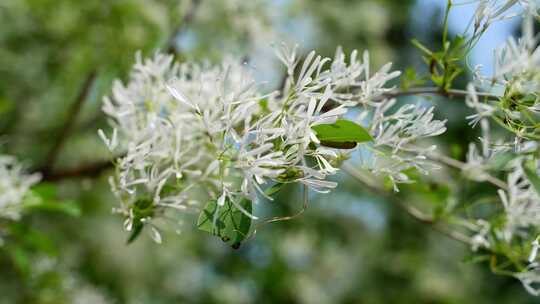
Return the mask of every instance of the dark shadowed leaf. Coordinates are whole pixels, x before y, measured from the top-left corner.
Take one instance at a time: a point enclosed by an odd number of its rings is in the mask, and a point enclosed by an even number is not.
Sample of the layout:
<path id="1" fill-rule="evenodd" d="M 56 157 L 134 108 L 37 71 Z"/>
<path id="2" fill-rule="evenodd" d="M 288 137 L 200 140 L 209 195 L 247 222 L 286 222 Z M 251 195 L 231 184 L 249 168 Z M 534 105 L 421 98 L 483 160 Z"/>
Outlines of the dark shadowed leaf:
<path id="1" fill-rule="evenodd" d="M 218 208 L 216 200 L 208 202 L 200 214 L 197 224 L 198 229 L 213 234 L 220 238 L 225 242 L 231 242 L 233 248 L 238 248 L 243 240 L 247 237 L 251 226 L 251 219 L 236 207 L 234 205 L 229 199 L 226 199 L 224 205 Z M 252 213 L 252 202 L 246 199 L 242 199 L 239 204 L 248 212 Z M 214 217 L 216 216 L 215 225 L 214 222 Z"/>

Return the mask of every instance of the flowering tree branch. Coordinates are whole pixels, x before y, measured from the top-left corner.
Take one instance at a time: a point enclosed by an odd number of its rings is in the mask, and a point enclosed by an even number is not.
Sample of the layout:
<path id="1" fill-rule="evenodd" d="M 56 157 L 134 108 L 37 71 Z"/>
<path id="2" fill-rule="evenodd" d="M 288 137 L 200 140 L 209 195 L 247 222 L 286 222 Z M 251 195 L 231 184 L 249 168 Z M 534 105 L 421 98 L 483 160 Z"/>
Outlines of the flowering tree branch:
<path id="1" fill-rule="evenodd" d="M 229 58 L 217 65 L 175 62 L 174 55 L 156 54 L 150 58 L 137 57 L 127 82 L 115 82 L 110 96 L 105 97 L 102 108 L 110 124 L 110 130 L 99 130 L 98 134 L 115 158 L 115 174 L 109 178 L 112 193 L 117 197 L 120 206 L 114 211 L 125 217 L 124 226 L 132 243 L 144 229 L 159 244 L 162 240 L 157 224 L 180 211 L 199 213 L 197 228 L 219 237 L 236 248 L 249 237 L 257 217 L 253 206 L 262 197 L 269 199 L 285 184 L 301 184 L 304 188 L 304 208 L 294 216 L 271 219 L 265 222 L 291 219 L 302 213 L 307 204 L 307 189 L 322 193 L 331 192 L 338 184 L 328 178 L 342 169 L 364 185 L 371 192 L 393 202 L 415 219 L 468 246 L 474 251 L 489 252 L 493 272 L 509 274 L 521 280 L 530 293 L 540 294 L 532 285 L 540 281 L 540 265 L 537 261 L 540 212 L 540 159 L 538 155 L 540 132 L 540 51 L 532 22 L 538 15 L 535 1 L 507 1 L 505 5 L 483 1 L 475 15 L 472 39 L 458 36 L 451 39 L 447 31 L 447 16 L 453 3 L 449 0 L 441 49 L 432 51 L 415 40 L 430 73 L 419 79 L 430 79 L 434 87 L 414 87 L 402 90 L 387 86 L 402 73 L 394 70 L 389 62 L 373 73 L 368 52 L 346 54 L 339 47 L 333 58 L 326 58 L 313 51 L 302 57 L 297 56 L 297 49 L 283 45 L 276 47 L 276 56 L 287 68 L 279 92 L 266 92 L 243 62 Z M 426 175 L 441 168 L 437 164 L 460 170 L 473 181 L 491 183 L 489 201 L 478 213 L 476 209 L 484 201 L 474 197 L 459 201 L 459 209 L 448 198 L 442 214 L 449 224 L 460 224 L 459 229 L 451 229 L 439 220 L 438 213 L 426 214 L 374 182 L 372 177 L 381 176 L 390 181 L 396 193 L 402 183 L 412 183 L 417 173 Z M 461 64 L 479 37 L 492 22 L 508 17 L 508 9 L 518 5 L 524 9 L 524 37 L 518 41 L 511 40 L 497 53 L 495 75 L 486 78 L 475 69 L 474 78 L 465 91 L 453 88 L 454 80 L 465 68 Z M 464 162 L 436 153 L 437 145 L 428 145 L 426 141 L 447 132 L 446 119 L 438 119 L 433 108 L 420 103 L 396 103 L 400 96 L 436 95 L 463 100 L 465 105 L 475 111 L 466 118 L 469 125 L 481 129 L 480 142 L 471 142 Z M 99 162 L 63 171 L 49 172 L 84 99 L 84 93 L 73 107 L 65 128 L 51 152 L 45 174 L 45 180 L 96 176 L 113 166 L 112 162 Z M 192 21 L 200 0 L 194 0 L 190 9 L 185 15 L 182 26 Z M 345 163 L 357 151 L 362 172 Z M 184 28 L 178 28 L 168 42 L 168 52 L 175 52 L 175 40 Z M 493 122 L 504 128 L 504 133 L 492 132 L 491 126 Z M 404 80 L 419 84 L 413 71 Z"/>

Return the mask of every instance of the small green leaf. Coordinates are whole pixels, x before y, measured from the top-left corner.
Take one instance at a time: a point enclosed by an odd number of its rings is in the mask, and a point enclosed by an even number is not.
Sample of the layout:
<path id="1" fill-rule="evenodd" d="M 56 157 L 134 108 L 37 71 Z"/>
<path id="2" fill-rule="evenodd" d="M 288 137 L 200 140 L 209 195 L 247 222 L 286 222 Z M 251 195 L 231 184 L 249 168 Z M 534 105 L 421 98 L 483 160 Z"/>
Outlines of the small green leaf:
<path id="1" fill-rule="evenodd" d="M 532 161 L 528 161 L 523 164 L 524 173 L 525 173 L 529 181 L 534 188 L 538 195 L 540 195 L 540 178 L 537 173 L 535 163 Z"/>
<path id="2" fill-rule="evenodd" d="M 81 216 L 81 211 L 79 207 L 75 202 L 69 201 L 55 202 L 57 201 L 42 201 L 36 204 L 29 205 L 28 209 L 36 210 L 49 211 L 54 212 L 63 213 L 70 216 L 77 217 Z"/>
<path id="3" fill-rule="evenodd" d="M 463 258 L 462 262 L 466 264 L 476 264 L 485 262 L 490 260 L 490 255 L 484 255 L 472 254 L 468 254 Z"/>
<path id="4" fill-rule="evenodd" d="M 24 199 L 24 204 L 28 210 L 35 210 L 55 212 L 63 213 L 70 216 L 77 217 L 81 215 L 81 211 L 79 207 L 75 202 L 68 200 L 57 200 L 57 189 L 55 185 L 47 183 L 42 183 L 32 187 Z"/>
<path id="5" fill-rule="evenodd" d="M 304 172 L 300 169 L 295 167 L 290 167 L 286 169 L 287 170 L 279 175 L 278 174 L 277 180 L 283 183 L 294 181 L 304 176 Z"/>
<path id="6" fill-rule="evenodd" d="M 197 225 L 198 229 L 213 234 L 220 238 L 225 242 L 231 242 L 233 248 L 237 249 L 248 234 L 251 226 L 251 218 L 247 216 L 241 211 L 228 199 L 226 199 L 224 205 L 220 207 L 217 204 L 216 200 L 209 201 L 200 213 Z M 246 199 L 242 199 L 239 204 L 248 212 L 251 213 L 252 209 L 251 201 Z M 214 226 L 214 216 L 217 217 Z"/>
<path id="7" fill-rule="evenodd" d="M 155 207 L 151 198 L 145 197 L 146 198 L 141 198 L 136 201 L 132 206 L 133 216 L 133 224 L 132 231 L 127 241 L 127 245 L 131 243 L 137 239 L 144 228 L 143 219 L 153 216 L 155 211 Z"/>
<path id="8" fill-rule="evenodd" d="M 280 191 L 285 184 L 283 183 L 277 183 L 269 187 L 265 190 L 265 194 L 269 196 L 271 196 Z"/>
<path id="9" fill-rule="evenodd" d="M 15 267 L 24 275 L 28 275 L 30 273 L 31 267 L 31 258 L 28 253 L 28 252 L 23 249 L 22 247 L 15 245 L 15 246 L 8 251 L 8 252 L 11 256 L 11 258 Z"/>
<path id="10" fill-rule="evenodd" d="M 126 243 L 129 244 L 136 240 L 142 231 L 145 225 L 140 222 L 136 222 L 138 223 L 134 223 L 131 234 L 130 235 Z"/>
<path id="11" fill-rule="evenodd" d="M 370 134 L 361 126 L 351 121 L 342 119 L 338 119 L 334 124 L 325 124 L 317 125 L 312 127 L 321 143 L 321 145 L 341 149 L 350 149 L 355 147 L 357 143 L 360 143 L 373 140 Z"/>
<path id="12" fill-rule="evenodd" d="M 405 70 L 405 71 L 402 77 L 401 78 L 401 87 L 405 90 L 407 90 L 412 87 L 423 85 L 425 82 L 425 80 L 418 76 L 414 68 L 410 67 Z"/>
<path id="13" fill-rule="evenodd" d="M 14 108 L 15 103 L 3 98 L 0 98 L 0 114 L 8 113 L 10 111 Z"/>
<path id="14" fill-rule="evenodd" d="M 268 106 L 268 99 L 260 99 L 258 103 L 260 107 L 263 111 L 264 112 L 270 112 L 270 110 Z"/>
<path id="15" fill-rule="evenodd" d="M 416 39 L 412 39 L 411 42 L 414 46 L 426 54 L 426 55 L 431 56 L 432 56 L 433 52 L 430 50 Z"/>
<path id="16" fill-rule="evenodd" d="M 57 194 L 57 188 L 54 184 L 48 183 L 41 183 L 32 187 L 32 192 L 41 198 L 45 200 L 52 200 L 56 198 Z"/>

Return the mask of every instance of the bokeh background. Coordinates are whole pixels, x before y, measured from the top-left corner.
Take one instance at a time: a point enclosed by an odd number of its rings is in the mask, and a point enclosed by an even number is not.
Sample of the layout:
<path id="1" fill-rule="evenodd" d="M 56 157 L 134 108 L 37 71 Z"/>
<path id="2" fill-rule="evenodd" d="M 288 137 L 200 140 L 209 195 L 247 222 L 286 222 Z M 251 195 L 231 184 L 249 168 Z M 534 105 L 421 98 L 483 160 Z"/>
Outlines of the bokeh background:
<path id="1" fill-rule="evenodd" d="M 107 184 L 108 171 L 102 170 L 92 176 L 68 178 L 47 186 L 52 195 L 75 206 L 81 212 L 34 212 L 9 229 L 16 240 L 5 239 L 0 249 L 0 303 L 479 303 L 540 303 L 538 299 L 527 294 L 518 281 L 492 274 L 487 264 L 471 261 L 469 248 L 412 219 L 393 204 L 364 190 L 345 175 L 338 175 L 339 188 L 330 195 L 311 194 L 311 204 L 302 216 L 292 221 L 273 224 L 259 230 L 256 236 L 236 251 L 213 237 L 195 229 L 195 218 L 186 217 L 179 235 L 174 231 L 165 231 L 164 244 L 158 245 L 145 236 L 128 246 L 121 218 L 110 212 L 116 204 Z M 392 60 L 397 70 L 412 65 L 422 70 L 421 57 L 409 42 L 412 37 L 434 46 L 440 35 L 445 0 L 242 0 L 0 0 L 0 152 L 15 155 L 33 169 L 68 170 L 106 161 L 111 158 L 97 136 L 97 128 L 107 129 L 107 122 L 100 110 L 102 97 L 108 93 L 114 78 L 125 80 L 137 51 L 148 57 L 158 50 L 173 52 L 178 60 L 208 60 L 215 63 L 229 54 L 246 60 L 259 80 L 268 80 L 267 90 L 278 87 L 284 71 L 273 55 L 272 44 L 282 43 L 299 44 L 301 53 L 314 49 L 330 57 L 339 44 L 347 51 L 355 49 L 370 51 L 373 68 Z M 463 201 L 486 190 L 464 180 L 457 174 L 449 176 L 434 176 L 426 183 L 403 187 L 401 195 L 431 210 L 451 200 Z M 463 158 L 468 143 L 478 135 L 466 126 L 464 119 L 468 112 L 463 103 L 437 98 L 420 101 L 436 104 L 439 117 L 449 118 L 449 130 L 438 146 L 455 157 Z M 494 26 L 471 55 L 471 64 L 483 63 L 487 72 L 491 70 L 490 55 L 493 48 L 518 29 L 519 21 L 512 20 Z M 300 190 L 290 186 L 274 202 L 257 206 L 257 212 L 266 217 L 293 213 L 301 208 Z M 49 153 L 73 112 L 73 106 L 85 86 L 88 90 L 55 161 L 52 165 Z M 474 11 L 474 6 L 460 6 L 450 16 L 450 32 L 462 33 Z M 459 180 L 464 187 L 455 192 L 451 180 Z M 458 83 L 463 87 L 467 80 L 466 74 Z"/>

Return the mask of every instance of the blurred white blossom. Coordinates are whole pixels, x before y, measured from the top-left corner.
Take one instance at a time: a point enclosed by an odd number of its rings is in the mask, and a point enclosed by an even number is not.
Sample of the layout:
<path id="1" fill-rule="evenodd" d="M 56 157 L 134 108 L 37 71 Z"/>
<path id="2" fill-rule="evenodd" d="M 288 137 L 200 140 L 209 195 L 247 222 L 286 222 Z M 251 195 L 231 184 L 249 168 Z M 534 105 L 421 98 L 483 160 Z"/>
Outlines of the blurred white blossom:
<path id="1" fill-rule="evenodd" d="M 479 34 L 484 32 L 495 22 L 521 16 L 526 13 L 530 13 L 537 14 L 538 4 L 539 4 L 538 0 L 476 0 L 471 3 L 478 3 L 476 9 L 473 19 L 474 34 Z"/>
<path id="2" fill-rule="evenodd" d="M 25 172 L 24 166 L 17 161 L 14 157 L 6 155 L 0 155 L 0 218 L 5 218 L 18 221 L 24 208 L 23 200 L 32 186 L 40 181 L 41 178 L 40 174 L 29 174 Z"/>
<path id="3" fill-rule="evenodd" d="M 507 1 L 480 1 L 475 20 L 475 30 L 483 32 L 492 22 L 517 16 L 523 17 L 522 36 L 518 39 L 511 37 L 495 51 L 495 70 L 492 76 L 487 77 L 482 75 L 476 70 L 474 82 L 468 85 L 467 105 L 475 112 L 467 117 L 473 127 L 480 125 L 480 144 L 470 143 L 466 162 L 461 169 L 468 178 L 477 181 L 490 181 L 496 184 L 503 214 L 496 212 L 495 223 L 488 218 L 470 218 L 465 225 L 474 232 L 471 244 L 473 250 L 503 246 L 511 247 L 515 244 L 530 244 L 530 251 L 528 257 L 522 257 L 523 263 L 530 263 L 525 271 L 515 270 L 514 276 L 519 279 L 531 294 L 539 295 L 538 285 L 540 277 L 536 260 L 539 248 L 537 235 L 540 228 L 540 198 L 534 182 L 540 172 L 537 159 L 538 143 L 538 112 L 540 112 L 539 86 L 540 74 L 540 52 L 538 48 L 538 37 L 533 30 L 538 17 L 538 1 L 505 0 Z M 505 176 L 506 181 L 502 181 L 492 176 L 490 170 Z M 504 128 L 504 133 L 495 132 L 491 124 Z"/>

